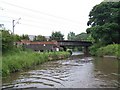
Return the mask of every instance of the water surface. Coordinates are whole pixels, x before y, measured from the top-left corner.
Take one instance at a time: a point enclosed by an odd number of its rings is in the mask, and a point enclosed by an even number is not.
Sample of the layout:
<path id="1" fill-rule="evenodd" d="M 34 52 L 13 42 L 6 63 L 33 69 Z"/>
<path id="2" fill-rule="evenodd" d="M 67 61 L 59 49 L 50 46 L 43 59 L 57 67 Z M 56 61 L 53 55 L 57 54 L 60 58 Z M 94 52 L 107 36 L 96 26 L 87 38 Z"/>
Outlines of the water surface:
<path id="1" fill-rule="evenodd" d="M 33 68 L 32 70 L 28 70 L 21 72 L 12 74 L 8 77 L 7 78 L 3 78 L 3 84 L 2 88 L 10 89 L 11 88 L 104 88 L 114 88 L 118 87 L 118 65 L 118 60 L 109 58 L 98 58 L 94 57 L 76 56 L 79 53 L 73 53 L 73 56 L 65 60 L 51 61 L 50 61 L 38 66 L 33 66 Z"/>

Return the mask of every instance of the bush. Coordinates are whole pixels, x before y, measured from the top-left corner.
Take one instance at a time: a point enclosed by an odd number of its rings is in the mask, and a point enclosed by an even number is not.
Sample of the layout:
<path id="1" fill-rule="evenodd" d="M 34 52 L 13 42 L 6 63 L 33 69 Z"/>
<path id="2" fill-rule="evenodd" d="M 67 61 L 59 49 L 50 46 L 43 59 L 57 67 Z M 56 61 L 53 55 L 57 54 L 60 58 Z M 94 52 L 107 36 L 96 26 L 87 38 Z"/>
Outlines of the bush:
<path id="1" fill-rule="evenodd" d="M 9 32 L 8 30 L 0 30 L 0 31 L 2 35 L 2 53 L 8 52 L 7 51 L 12 49 L 13 47 L 13 37 Z"/>
<path id="2" fill-rule="evenodd" d="M 110 55 L 119 57 L 120 55 L 120 47 L 119 49 L 120 45 L 120 44 L 110 44 L 112 45 L 108 45 L 104 47 L 102 47 L 98 49 L 96 54 L 99 56 Z"/>
<path id="3" fill-rule="evenodd" d="M 97 51 L 100 47 L 100 44 L 95 44 L 93 45 L 89 48 L 90 52 L 91 55 L 95 56 Z"/>
<path id="4" fill-rule="evenodd" d="M 47 61 L 52 60 L 56 60 L 66 58 L 70 55 L 69 54 L 68 52 L 48 52 L 50 53 L 45 52 L 41 53 L 36 52 L 20 51 L 22 52 L 18 52 L 13 54 L 8 54 L 7 56 L 7 54 L 3 56 L 2 61 L 2 75 L 3 77 L 9 75 L 11 73 L 15 72 L 25 69 L 33 68 L 32 67 Z"/>

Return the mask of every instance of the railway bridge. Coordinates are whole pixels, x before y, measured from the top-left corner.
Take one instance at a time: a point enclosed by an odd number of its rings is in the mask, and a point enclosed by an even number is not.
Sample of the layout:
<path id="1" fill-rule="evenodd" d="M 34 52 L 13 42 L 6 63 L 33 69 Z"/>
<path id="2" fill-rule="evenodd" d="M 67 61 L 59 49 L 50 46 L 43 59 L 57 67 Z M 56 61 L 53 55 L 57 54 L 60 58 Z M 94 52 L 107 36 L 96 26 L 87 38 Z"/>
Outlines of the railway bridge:
<path id="1" fill-rule="evenodd" d="M 79 46 L 83 46 L 84 48 L 84 53 L 87 54 L 89 52 L 88 47 L 92 45 L 92 42 L 88 41 L 74 41 L 66 40 L 62 40 L 60 41 L 40 41 L 42 42 L 38 41 L 37 42 L 31 41 L 26 41 L 16 42 L 17 47 L 18 46 L 21 45 L 25 48 L 31 49 L 35 51 L 58 51 L 58 48 L 63 47 L 64 51 L 66 51 L 66 48 L 70 46 L 74 46 L 72 47 Z"/>
<path id="2" fill-rule="evenodd" d="M 78 41 L 64 40 L 59 40 L 61 41 L 57 41 L 57 42 L 59 46 L 64 48 L 65 51 L 66 49 L 66 47 L 73 46 L 83 46 L 84 48 L 84 54 L 88 54 L 89 52 L 88 47 L 92 45 L 92 42 L 88 41 Z"/>

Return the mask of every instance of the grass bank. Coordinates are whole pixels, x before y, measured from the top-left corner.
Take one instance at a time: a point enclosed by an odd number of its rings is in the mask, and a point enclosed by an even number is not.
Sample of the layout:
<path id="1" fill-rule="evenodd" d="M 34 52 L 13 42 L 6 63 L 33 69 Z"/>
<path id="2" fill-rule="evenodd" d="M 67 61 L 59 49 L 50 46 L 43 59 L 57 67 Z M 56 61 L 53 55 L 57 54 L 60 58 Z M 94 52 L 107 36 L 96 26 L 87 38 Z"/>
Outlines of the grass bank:
<path id="1" fill-rule="evenodd" d="M 94 50 L 94 53 L 97 57 L 98 56 L 102 57 L 107 55 L 110 56 L 114 56 L 118 58 L 120 58 L 120 44 L 113 44 L 109 45 L 106 45 L 108 46 L 97 48 L 98 49 Z"/>
<path id="2" fill-rule="evenodd" d="M 44 62 L 52 60 L 56 60 L 65 58 L 69 57 L 70 53 L 69 55 L 69 52 L 45 52 L 41 53 L 33 52 L 27 52 L 23 51 L 25 52 L 21 51 L 23 52 L 15 53 L 11 55 L 8 54 L 8 55 L 3 56 L 2 61 L 2 77 L 4 77 L 10 74 L 11 73 L 12 73 L 23 70 L 24 69 L 28 69 L 32 67 L 40 64 Z"/>

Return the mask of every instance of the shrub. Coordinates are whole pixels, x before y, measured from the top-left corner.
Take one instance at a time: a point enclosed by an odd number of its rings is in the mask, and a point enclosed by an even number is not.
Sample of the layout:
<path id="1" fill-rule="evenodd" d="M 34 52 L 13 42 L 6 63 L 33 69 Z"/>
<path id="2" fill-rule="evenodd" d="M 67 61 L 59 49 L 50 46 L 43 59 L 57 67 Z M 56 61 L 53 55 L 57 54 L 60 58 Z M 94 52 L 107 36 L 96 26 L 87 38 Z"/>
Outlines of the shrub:
<path id="1" fill-rule="evenodd" d="M 118 56 L 116 57 L 120 56 L 120 48 L 117 47 L 120 47 L 120 44 L 110 44 L 112 45 L 108 45 L 104 47 L 102 47 L 98 49 L 96 54 L 99 56 L 109 55 Z"/>
<path id="2" fill-rule="evenodd" d="M 96 55 L 96 53 L 98 49 L 99 47 L 100 49 L 100 45 L 99 44 L 95 44 L 93 45 L 89 48 L 91 56 L 92 55 Z"/>
<path id="3" fill-rule="evenodd" d="M 42 63 L 50 60 L 49 57 L 52 57 L 51 61 L 52 60 L 56 60 L 68 57 L 69 55 L 69 53 L 67 52 L 48 52 L 50 53 L 45 52 L 41 53 L 26 51 L 26 52 L 24 51 L 20 51 L 22 52 L 18 52 L 13 54 L 8 54 L 7 56 L 7 54 L 3 56 L 2 61 L 2 76 L 6 76 L 10 74 L 11 73 L 19 71 L 24 69 L 28 69 L 32 67 Z"/>

